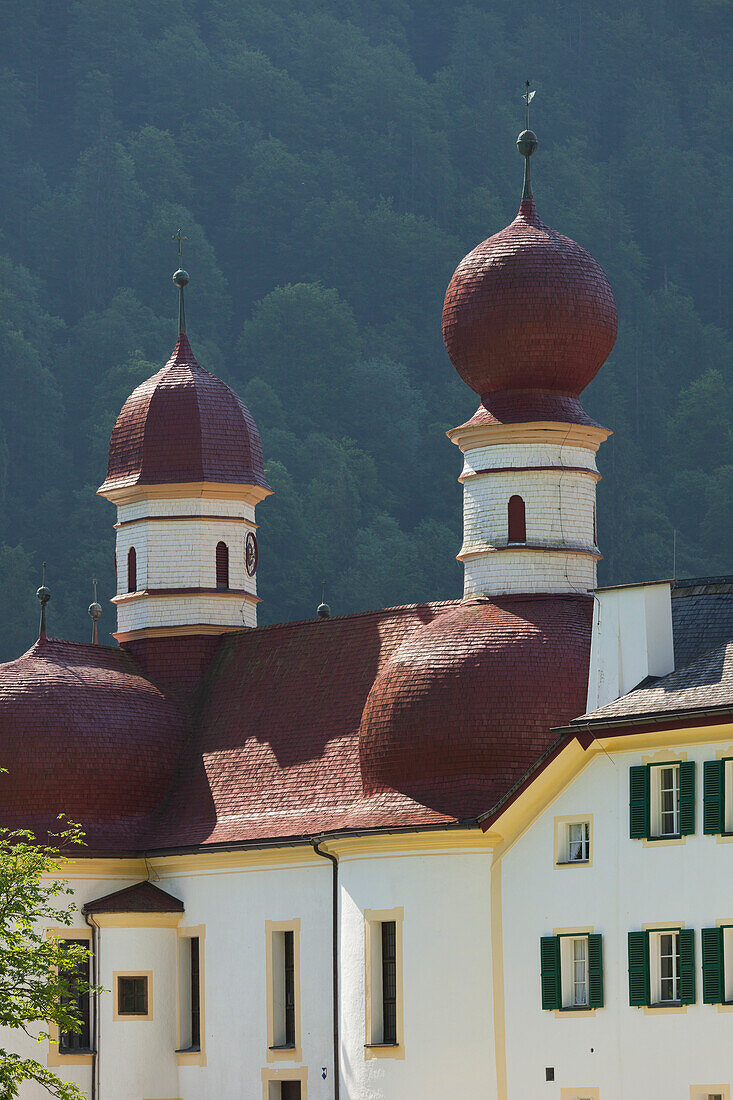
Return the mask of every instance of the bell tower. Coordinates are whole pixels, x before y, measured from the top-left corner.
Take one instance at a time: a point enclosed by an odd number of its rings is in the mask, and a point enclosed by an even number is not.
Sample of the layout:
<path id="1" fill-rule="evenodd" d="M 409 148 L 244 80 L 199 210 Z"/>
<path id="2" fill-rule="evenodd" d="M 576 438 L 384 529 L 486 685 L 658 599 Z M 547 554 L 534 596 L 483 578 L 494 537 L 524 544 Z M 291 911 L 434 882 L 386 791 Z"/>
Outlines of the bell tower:
<path id="1" fill-rule="evenodd" d="M 518 215 L 509 226 L 480 244 L 460 262 L 447 289 L 443 314 L 443 338 L 458 373 L 480 397 L 479 407 L 471 420 L 447 433 L 463 454 L 464 536 L 458 558 L 464 563 L 464 598 L 519 593 L 588 593 L 596 587 L 596 565 L 600 557 L 596 532 L 597 449 L 610 432 L 591 419 L 583 409 L 578 396 L 599 370 L 615 343 L 618 317 L 611 287 L 602 269 L 580 245 L 545 225 L 538 216 L 531 189 L 530 160 L 539 142 L 527 125 L 516 141 L 525 162 L 524 187 Z M 533 94 L 527 86 L 527 115 Z"/>

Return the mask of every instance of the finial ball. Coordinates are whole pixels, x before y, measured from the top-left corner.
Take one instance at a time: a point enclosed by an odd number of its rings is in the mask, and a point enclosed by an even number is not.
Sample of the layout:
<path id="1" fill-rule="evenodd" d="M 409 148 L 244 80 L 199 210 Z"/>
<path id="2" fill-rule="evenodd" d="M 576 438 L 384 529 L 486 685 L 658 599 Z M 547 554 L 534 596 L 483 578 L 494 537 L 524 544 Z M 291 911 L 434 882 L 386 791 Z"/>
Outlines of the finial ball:
<path id="1" fill-rule="evenodd" d="M 50 600 L 51 596 L 50 590 L 44 585 L 38 588 L 36 594 L 37 598 L 42 605 L 45 605 Z"/>
<path id="2" fill-rule="evenodd" d="M 102 607 L 98 602 L 94 602 L 89 605 L 88 612 L 91 618 L 96 622 L 100 618 L 102 613 Z"/>
<path id="3" fill-rule="evenodd" d="M 538 140 L 535 133 L 530 130 L 524 130 L 519 135 L 516 143 L 519 150 L 520 154 L 526 157 L 530 157 L 536 150 L 538 146 Z"/>
<path id="4" fill-rule="evenodd" d="M 330 609 L 329 605 L 325 603 L 321 603 L 317 609 L 317 614 L 318 618 L 323 619 L 330 617 Z"/>
<path id="5" fill-rule="evenodd" d="M 172 275 L 173 282 L 180 288 L 185 287 L 191 281 L 188 274 L 184 269 L 179 269 Z"/>

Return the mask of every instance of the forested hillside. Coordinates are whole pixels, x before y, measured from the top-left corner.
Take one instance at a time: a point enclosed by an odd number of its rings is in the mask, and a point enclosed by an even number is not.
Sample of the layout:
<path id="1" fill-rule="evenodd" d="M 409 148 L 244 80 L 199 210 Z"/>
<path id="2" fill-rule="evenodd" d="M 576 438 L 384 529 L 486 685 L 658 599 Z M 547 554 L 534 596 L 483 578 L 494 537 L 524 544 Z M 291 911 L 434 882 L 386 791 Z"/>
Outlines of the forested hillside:
<path id="1" fill-rule="evenodd" d="M 459 594 L 461 529 L 460 456 L 443 432 L 473 414 L 477 398 L 460 382 L 443 349 L 440 328 L 443 293 L 454 267 L 467 250 L 515 217 L 523 168 L 514 141 L 523 124 L 522 84 L 528 75 L 537 89 L 532 121 L 541 143 L 532 165 L 535 196 L 542 219 L 585 245 L 608 272 L 618 302 L 621 331 L 611 359 L 584 397 L 586 409 L 616 433 L 601 449 L 598 517 L 602 584 L 671 575 L 677 529 L 677 575 L 733 573 L 733 406 L 730 297 L 731 87 L 729 82 L 730 0 L 489 0 L 466 6 L 425 0 L 4 0 L 0 4 L 0 657 L 16 655 L 34 638 L 41 560 L 48 559 L 52 633 L 87 638 L 92 575 L 99 576 L 103 638 L 112 630 L 114 508 L 94 495 L 105 474 L 107 440 L 117 412 L 133 386 L 164 364 L 175 340 L 174 231 L 186 233 L 187 327 L 199 360 L 239 390 L 260 425 L 273 496 L 259 507 L 261 622 L 312 616 L 324 577 L 333 613 Z"/>

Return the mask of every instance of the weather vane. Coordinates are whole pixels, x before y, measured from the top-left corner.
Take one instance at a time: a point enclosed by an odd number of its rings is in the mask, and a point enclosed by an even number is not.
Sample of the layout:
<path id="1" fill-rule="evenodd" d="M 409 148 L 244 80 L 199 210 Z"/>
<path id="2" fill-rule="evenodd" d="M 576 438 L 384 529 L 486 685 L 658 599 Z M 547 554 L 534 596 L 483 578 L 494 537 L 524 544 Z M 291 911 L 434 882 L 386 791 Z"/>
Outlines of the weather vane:
<path id="1" fill-rule="evenodd" d="M 526 105 L 526 129 L 517 137 L 517 146 L 521 155 L 525 157 L 524 182 L 522 197 L 522 201 L 533 199 L 531 187 L 529 159 L 536 150 L 538 144 L 536 135 L 529 128 L 529 106 L 536 93 L 530 90 L 530 83 L 528 79 L 525 84 L 525 91 L 522 95 Z"/>
<path id="2" fill-rule="evenodd" d="M 173 281 L 179 290 L 179 310 L 178 327 L 179 335 L 185 334 L 186 330 L 185 323 L 185 314 L 183 292 L 184 288 L 190 281 L 188 273 L 182 267 L 182 246 L 183 242 L 188 240 L 187 236 L 182 235 L 180 226 L 177 233 L 172 235 L 172 240 L 178 241 L 178 256 L 179 264 L 178 269 L 173 275 Z"/>

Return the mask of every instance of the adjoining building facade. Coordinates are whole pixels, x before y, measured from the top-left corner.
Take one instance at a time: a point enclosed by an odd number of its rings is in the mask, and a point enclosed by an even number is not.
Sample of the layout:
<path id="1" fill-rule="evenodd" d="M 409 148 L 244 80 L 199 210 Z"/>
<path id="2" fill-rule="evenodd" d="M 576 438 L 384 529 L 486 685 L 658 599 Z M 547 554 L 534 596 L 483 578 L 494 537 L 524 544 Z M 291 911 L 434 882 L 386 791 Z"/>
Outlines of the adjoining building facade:
<path id="1" fill-rule="evenodd" d="M 96 1100 L 399 1100 L 477 1095 L 489 1099 L 632 1100 L 649 1095 L 682 1100 L 729 1100 L 733 1081 L 733 890 L 727 874 L 733 826 L 733 580 L 720 578 L 597 589 L 596 454 L 609 432 L 584 413 L 579 396 L 604 363 L 616 340 L 616 307 L 607 278 L 586 250 L 540 222 L 528 182 L 535 136 L 526 130 L 517 141 L 527 167 L 520 211 L 511 225 L 479 245 L 458 265 L 446 295 L 442 330 L 452 362 L 479 399 L 477 412 L 448 435 L 462 452 L 464 597 L 337 617 L 257 628 L 257 506 L 269 494 L 259 434 L 250 413 L 229 388 L 197 364 L 184 327 L 182 270 L 179 337 L 170 361 L 128 398 L 112 433 L 107 476 L 99 491 L 116 506 L 118 648 L 40 638 L 29 652 L 0 669 L 0 823 L 51 831 L 61 811 L 84 825 L 89 848 L 66 867 L 80 913 L 73 927 L 49 932 L 90 943 L 96 980 L 108 991 L 82 1005 L 85 1030 L 45 1042 L 46 1062 Z M 37 1056 L 31 1039 L 17 1048 Z"/>

